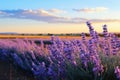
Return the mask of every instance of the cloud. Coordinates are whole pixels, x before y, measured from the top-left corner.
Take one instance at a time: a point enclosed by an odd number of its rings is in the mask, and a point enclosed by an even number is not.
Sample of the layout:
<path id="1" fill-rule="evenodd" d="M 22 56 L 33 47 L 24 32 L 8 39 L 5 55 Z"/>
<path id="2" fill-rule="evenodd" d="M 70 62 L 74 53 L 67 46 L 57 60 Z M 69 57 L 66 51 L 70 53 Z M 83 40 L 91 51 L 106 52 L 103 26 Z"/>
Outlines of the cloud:
<path id="1" fill-rule="evenodd" d="M 2 10 L 1 12 L 0 10 L 0 14 L 3 14 Z"/>
<path id="2" fill-rule="evenodd" d="M 50 22 L 55 22 L 60 19 L 61 19 L 61 17 L 54 15 L 50 13 L 46 10 L 42 9 L 34 10 L 29 9 L 31 10 L 23 10 L 19 9 L 17 10 L 1 10 L 0 12 L 1 16 L 5 18 L 5 17 L 10 18 L 24 19 L 30 19 L 39 21 Z"/>
<path id="3" fill-rule="evenodd" d="M 28 9 L 30 10 L 17 9 L 19 10 L 0 10 L 0 17 L 3 18 L 9 18 L 24 19 L 29 19 L 39 21 L 50 23 L 69 23 L 74 24 L 85 23 L 86 21 L 97 22 L 120 22 L 120 20 L 118 19 L 91 19 L 83 18 L 75 17 L 77 18 L 66 17 L 58 16 L 54 14 L 53 14 L 47 10 L 42 9 L 34 10 Z"/>
<path id="4" fill-rule="evenodd" d="M 89 21 L 97 23 L 104 22 L 120 22 L 120 19 L 90 19 Z"/>
<path id="5" fill-rule="evenodd" d="M 46 11 L 53 13 L 58 13 L 56 14 L 61 13 L 66 13 L 66 11 L 57 9 L 50 9 Z"/>
<path id="6" fill-rule="evenodd" d="M 99 12 L 103 12 L 108 10 L 108 8 L 102 7 L 98 7 L 94 8 L 87 8 L 77 9 L 73 9 L 73 11 L 80 12 L 90 13 Z"/>
<path id="7" fill-rule="evenodd" d="M 19 9 L 17 10 L 0 10 L 1 13 L 0 14 L 1 17 L 7 18 L 11 18 L 24 19 L 28 19 L 40 21 L 51 23 L 77 23 L 73 20 L 72 19 L 72 18 L 58 16 L 53 14 L 47 10 L 42 9 L 34 10 L 30 10 L 32 9 L 26 10 Z"/>

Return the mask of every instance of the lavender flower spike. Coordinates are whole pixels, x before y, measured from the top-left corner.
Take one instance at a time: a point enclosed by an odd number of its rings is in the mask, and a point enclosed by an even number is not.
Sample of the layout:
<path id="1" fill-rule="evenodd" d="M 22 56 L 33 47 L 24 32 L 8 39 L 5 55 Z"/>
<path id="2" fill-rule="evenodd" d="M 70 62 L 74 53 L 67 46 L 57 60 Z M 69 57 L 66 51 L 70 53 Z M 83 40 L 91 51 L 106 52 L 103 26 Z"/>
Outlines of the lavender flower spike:
<path id="1" fill-rule="evenodd" d="M 118 80 L 120 80 L 120 70 L 119 66 L 116 66 L 114 73 L 115 73 Z"/>

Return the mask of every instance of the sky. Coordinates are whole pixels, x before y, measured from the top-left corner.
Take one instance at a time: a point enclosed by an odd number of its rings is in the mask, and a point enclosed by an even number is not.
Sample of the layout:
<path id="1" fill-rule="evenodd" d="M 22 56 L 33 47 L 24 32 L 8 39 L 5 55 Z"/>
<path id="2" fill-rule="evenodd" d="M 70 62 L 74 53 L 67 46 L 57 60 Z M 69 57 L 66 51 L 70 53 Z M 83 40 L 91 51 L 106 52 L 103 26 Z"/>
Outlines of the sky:
<path id="1" fill-rule="evenodd" d="M 74 33 L 89 32 L 88 27 L 87 29 L 86 22 L 89 20 L 97 32 L 102 32 L 102 27 L 105 23 L 107 25 L 109 33 L 110 32 L 120 32 L 120 8 L 119 6 L 120 0 L 2 0 L 0 3 L 0 32 L 8 32 L 27 33 Z"/>

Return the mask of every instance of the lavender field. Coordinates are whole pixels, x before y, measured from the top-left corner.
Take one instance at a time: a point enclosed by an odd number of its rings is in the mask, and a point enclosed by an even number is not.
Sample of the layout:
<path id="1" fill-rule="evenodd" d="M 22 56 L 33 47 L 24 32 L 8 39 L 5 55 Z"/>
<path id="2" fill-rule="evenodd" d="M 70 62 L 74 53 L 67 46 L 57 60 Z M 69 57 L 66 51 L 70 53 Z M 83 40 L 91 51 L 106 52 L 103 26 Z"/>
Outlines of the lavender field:
<path id="1" fill-rule="evenodd" d="M 71 39 L 73 40 L 65 39 L 59 39 L 61 38 L 55 36 L 51 36 L 51 39 L 49 40 L 51 44 L 44 44 L 42 39 L 41 41 L 40 39 L 40 44 L 35 44 L 34 40 L 22 39 L 0 39 L 0 60 L 4 62 L 10 62 L 16 70 L 20 70 L 22 73 L 24 70 L 25 75 L 28 75 L 34 77 L 34 80 L 120 80 L 120 38 L 118 37 L 113 33 L 109 33 L 107 29 L 107 25 L 103 25 L 103 33 L 103 37 L 99 37 L 98 33 L 96 32 L 90 22 L 86 22 L 87 25 L 89 29 L 90 38 L 88 39 L 84 33 L 85 32 L 81 33 L 81 39 Z"/>

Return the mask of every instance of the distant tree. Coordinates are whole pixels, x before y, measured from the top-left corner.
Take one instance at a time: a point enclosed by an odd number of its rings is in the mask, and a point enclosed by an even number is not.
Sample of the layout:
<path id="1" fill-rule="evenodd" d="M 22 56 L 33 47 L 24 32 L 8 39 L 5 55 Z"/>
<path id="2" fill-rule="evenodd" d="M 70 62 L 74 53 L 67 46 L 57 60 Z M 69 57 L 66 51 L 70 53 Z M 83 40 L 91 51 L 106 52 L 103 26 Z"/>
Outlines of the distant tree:
<path id="1" fill-rule="evenodd" d="M 52 36 L 54 34 L 48 33 L 48 36 Z"/>
<path id="2" fill-rule="evenodd" d="M 104 35 L 99 33 L 99 36 L 102 37 L 104 37 L 102 36 Z"/>
<path id="3" fill-rule="evenodd" d="M 89 33 L 85 33 L 85 34 L 88 38 L 90 35 Z"/>
<path id="4" fill-rule="evenodd" d="M 38 34 L 38 36 L 42 36 L 44 34 Z"/>

